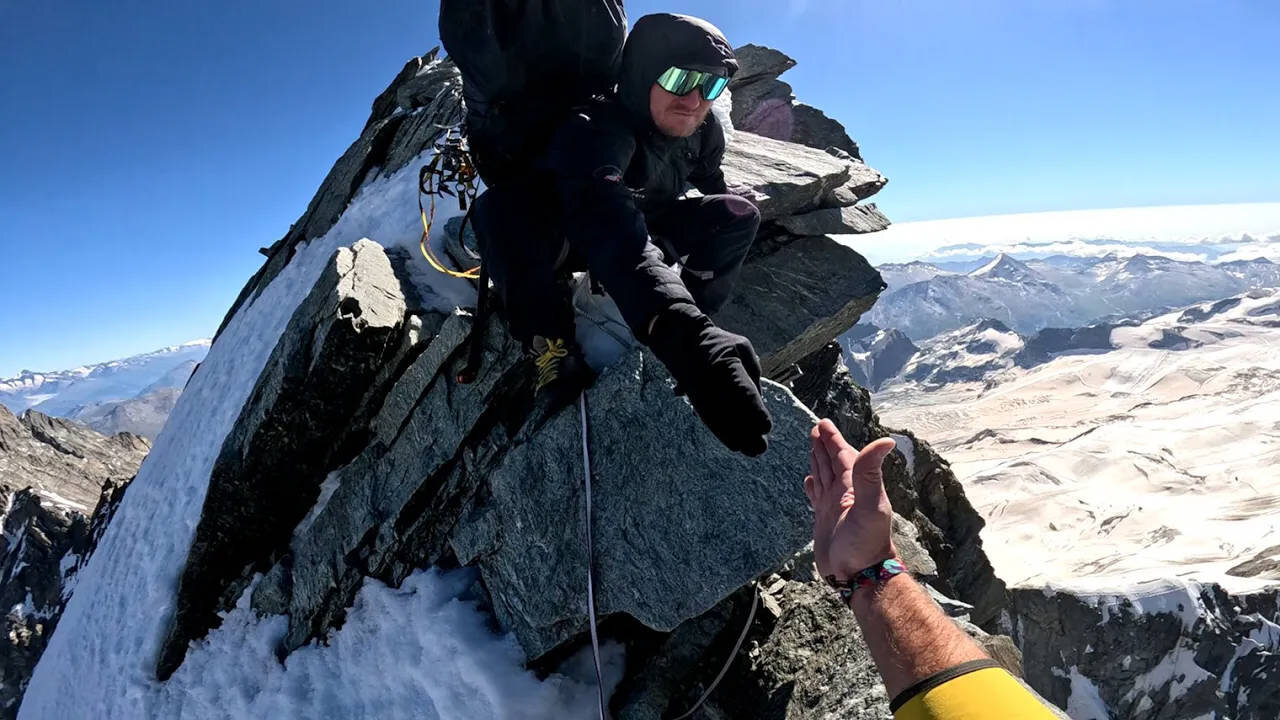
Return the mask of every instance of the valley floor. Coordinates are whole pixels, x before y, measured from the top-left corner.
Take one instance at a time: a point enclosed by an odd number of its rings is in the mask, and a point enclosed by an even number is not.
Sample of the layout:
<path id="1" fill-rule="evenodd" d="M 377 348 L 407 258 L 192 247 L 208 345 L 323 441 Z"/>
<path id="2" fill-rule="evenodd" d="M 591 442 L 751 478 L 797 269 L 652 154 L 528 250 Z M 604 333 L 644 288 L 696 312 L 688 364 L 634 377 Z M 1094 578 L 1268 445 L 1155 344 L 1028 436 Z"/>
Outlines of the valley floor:
<path id="1" fill-rule="evenodd" d="M 948 459 L 986 521 L 983 543 L 999 575 L 1013 586 L 1057 584 L 1088 590 L 1173 578 L 1220 582 L 1228 590 L 1242 591 L 1280 579 L 1280 333 L 1276 317 L 1278 295 L 1258 295 L 1225 312 L 1187 326 L 1176 312 L 1112 332 L 1116 351 L 1065 355 L 1030 370 L 1009 369 L 986 383 L 951 384 L 933 392 L 902 384 L 876 397 L 886 425 L 911 428 Z M 1183 350 L 1152 349 L 1166 328 L 1173 328 L 1194 346 Z"/>

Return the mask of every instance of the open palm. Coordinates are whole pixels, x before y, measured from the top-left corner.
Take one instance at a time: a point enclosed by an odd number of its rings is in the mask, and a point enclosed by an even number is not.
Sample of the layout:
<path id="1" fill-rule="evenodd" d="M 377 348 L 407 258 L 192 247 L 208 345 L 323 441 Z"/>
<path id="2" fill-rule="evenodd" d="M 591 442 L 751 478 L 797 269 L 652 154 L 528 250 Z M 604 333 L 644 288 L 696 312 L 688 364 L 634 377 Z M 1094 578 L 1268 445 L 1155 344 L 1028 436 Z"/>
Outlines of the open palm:
<path id="1" fill-rule="evenodd" d="M 891 537 L 892 509 L 884 489 L 882 465 L 885 457 L 896 446 L 891 439 L 883 438 L 870 443 L 860 453 L 848 444 L 830 419 L 822 419 L 811 432 L 811 473 L 804 481 L 804 489 L 814 509 L 814 542 L 815 560 L 821 577 L 834 576 L 839 580 L 847 580 L 864 569 L 897 555 Z"/>

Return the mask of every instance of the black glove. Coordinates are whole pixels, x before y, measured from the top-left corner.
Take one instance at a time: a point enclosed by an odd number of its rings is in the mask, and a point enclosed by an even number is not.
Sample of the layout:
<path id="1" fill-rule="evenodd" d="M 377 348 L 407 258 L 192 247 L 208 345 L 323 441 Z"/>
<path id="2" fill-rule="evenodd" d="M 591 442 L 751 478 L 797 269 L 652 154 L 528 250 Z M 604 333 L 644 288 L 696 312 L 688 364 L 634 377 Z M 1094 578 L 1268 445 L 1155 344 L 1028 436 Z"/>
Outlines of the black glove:
<path id="1" fill-rule="evenodd" d="M 760 392 L 760 364 L 748 339 L 715 326 L 710 319 L 693 305 L 681 302 L 659 314 L 652 327 L 648 345 L 661 362 L 667 367 L 706 425 L 727 448 L 751 456 L 759 456 L 769 447 L 767 437 L 772 428 L 772 420 Z"/>

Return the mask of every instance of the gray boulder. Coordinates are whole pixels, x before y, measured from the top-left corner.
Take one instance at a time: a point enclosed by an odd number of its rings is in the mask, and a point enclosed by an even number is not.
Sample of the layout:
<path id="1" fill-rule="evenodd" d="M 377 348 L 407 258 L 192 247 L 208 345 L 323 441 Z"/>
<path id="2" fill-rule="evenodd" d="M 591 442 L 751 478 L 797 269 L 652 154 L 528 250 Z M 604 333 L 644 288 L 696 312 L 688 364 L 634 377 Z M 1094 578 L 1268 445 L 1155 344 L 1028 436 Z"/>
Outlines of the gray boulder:
<path id="1" fill-rule="evenodd" d="M 804 236 L 838 234 L 859 234 L 875 232 L 885 229 L 890 225 L 889 219 L 880 212 L 875 204 L 829 208 L 783 218 L 777 224 L 793 235 Z"/>
<path id="2" fill-rule="evenodd" d="M 810 538 L 811 514 L 798 482 L 806 471 L 808 433 L 815 419 L 786 389 L 765 381 L 765 399 L 775 421 L 769 451 L 754 460 L 726 450 L 696 417 L 686 400 L 673 394 L 674 381 L 652 357 L 636 350 L 603 374 L 588 395 L 593 481 L 595 561 L 598 609 L 602 616 L 623 613 L 652 629 L 667 631 L 709 609 L 731 592 L 785 561 Z M 586 567 L 584 501 L 578 414 L 571 407 L 540 428 L 536 438 L 519 439 L 488 477 L 488 499 L 454 531 L 452 545 L 460 562 L 478 567 L 493 597 L 496 614 L 534 658 L 542 655 L 587 629 L 581 605 Z"/>
<path id="3" fill-rule="evenodd" d="M 878 273 L 855 251 L 829 237 L 815 236 L 794 239 L 773 252 L 754 259 L 745 265 L 734 297 L 716 316 L 715 320 L 726 328 L 749 337 L 761 359 L 764 374 L 772 377 L 813 353 L 854 325 L 874 303 L 884 285 Z"/>

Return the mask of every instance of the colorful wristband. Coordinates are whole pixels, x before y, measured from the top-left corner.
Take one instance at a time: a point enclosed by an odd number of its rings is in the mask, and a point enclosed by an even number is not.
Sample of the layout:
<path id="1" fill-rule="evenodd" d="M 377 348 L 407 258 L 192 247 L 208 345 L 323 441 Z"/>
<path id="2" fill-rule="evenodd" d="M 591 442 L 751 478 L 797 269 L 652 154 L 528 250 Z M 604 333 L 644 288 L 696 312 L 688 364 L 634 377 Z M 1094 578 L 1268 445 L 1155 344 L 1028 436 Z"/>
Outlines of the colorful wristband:
<path id="1" fill-rule="evenodd" d="M 847 604 L 857 589 L 877 585 L 896 575 L 907 572 L 906 568 L 898 559 L 887 559 L 880 563 L 867 568 L 861 571 L 848 580 L 840 581 L 833 575 L 826 576 L 825 581 L 837 591 L 843 601 Z"/>

